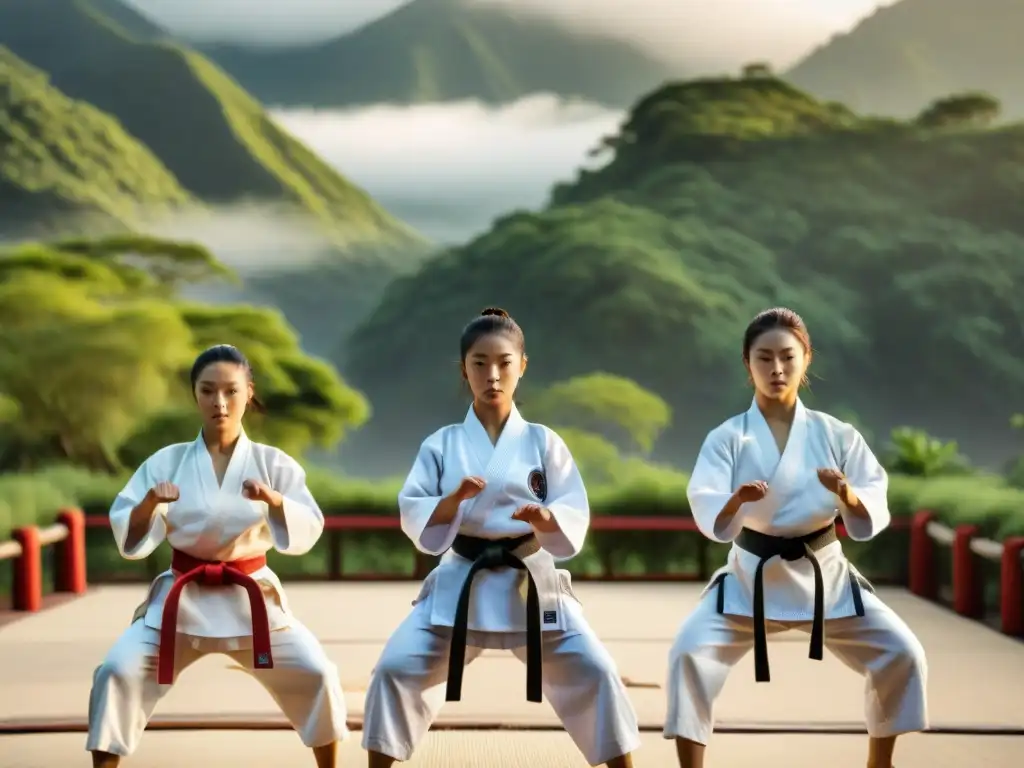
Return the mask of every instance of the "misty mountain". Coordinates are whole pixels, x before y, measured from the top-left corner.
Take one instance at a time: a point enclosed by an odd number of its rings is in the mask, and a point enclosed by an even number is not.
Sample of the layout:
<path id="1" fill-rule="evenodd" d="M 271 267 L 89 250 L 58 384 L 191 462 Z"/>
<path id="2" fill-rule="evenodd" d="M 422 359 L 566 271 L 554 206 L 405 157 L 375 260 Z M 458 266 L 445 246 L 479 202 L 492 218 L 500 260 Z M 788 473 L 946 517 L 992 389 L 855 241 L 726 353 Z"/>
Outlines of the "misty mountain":
<path id="1" fill-rule="evenodd" d="M 502 4 L 478 4 L 461 0 L 416 0 L 353 32 L 321 44 L 279 49 L 263 49 L 218 44 L 198 47 L 267 105 L 287 107 L 338 107 L 379 103 L 410 104 L 475 99 L 491 104 L 508 103 L 531 93 L 547 92 L 622 108 L 631 104 L 645 92 L 682 73 L 633 44 L 593 33 L 575 32 L 563 24 L 528 13 L 519 13 Z"/>
<path id="2" fill-rule="evenodd" d="M 784 76 L 795 85 L 824 99 L 839 101 L 860 112 L 899 117 L 911 117 L 937 98 L 958 92 L 985 91 L 1002 101 L 1006 117 L 1024 118 L 1024 48 L 1019 41 L 1024 28 L 1024 1 L 1011 0 L 903 0 L 891 6 L 878 10 L 846 35 L 838 36 L 809 55 Z"/>
<path id="3" fill-rule="evenodd" d="M 140 209 L 164 207 L 171 211 L 189 203 L 191 199 L 175 178 L 147 148 L 125 132 L 115 119 L 86 103 L 68 98 L 49 83 L 45 73 L 26 63 L 0 45 L 0 223 L 9 234 L 19 232 L 27 236 L 47 231 L 61 221 L 63 226 L 130 227 Z"/>
<path id="4" fill-rule="evenodd" d="M 413 267 L 430 244 L 274 122 L 250 95 L 199 53 L 163 39 L 159 30 L 122 17 L 158 42 L 139 41 L 100 10 L 116 6 L 115 0 L 0 0 L 0 45 L 45 74 L 51 87 L 78 106 L 62 106 L 54 95 L 42 94 L 47 109 L 39 114 L 72 117 L 19 124 L 24 141 L 10 150 L 6 141 L 0 149 L 20 152 L 20 166 L 5 157 L 0 186 L 22 226 L 44 227 L 52 235 L 82 232 L 80 219 L 66 216 L 75 194 L 116 211 L 119 223 L 130 209 L 135 229 L 169 238 L 202 242 L 246 278 L 244 299 L 278 307 L 301 332 L 305 349 L 334 356 L 350 327 L 372 309 L 380 292 L 393 276 Z M 152 199 L 175 190 L 204 206 L 167 216 Z M 46 169 L 28 163 L 33 153 L 51 159 Z M 111 144 L 109 154 L 95 150 L 96 140 Z M 330 323 L 323 323 L 323 308 L 331 308 Z M 119 160 L 131 156 L 133 168 Z M 50 193 L 43 182 L 56 185 Z"/>
<path id="5" fill-rule="evenodd" d="M 47 74 L 53 86 L 74 99 L 84 101 L 117 118 L 126 131 L 147 146 L 191 194 L 208 203 L 263 202 L 301 210 L 316 219 L 338 243 L 417 242 L 419 238 L 383 210 L 365 192 L 349 182 L 273 122 L 254 99 L 199 53 L 167 42 L 143 43 L 105 16 L 93 0 L 0 0 L 0 44 Z"/>

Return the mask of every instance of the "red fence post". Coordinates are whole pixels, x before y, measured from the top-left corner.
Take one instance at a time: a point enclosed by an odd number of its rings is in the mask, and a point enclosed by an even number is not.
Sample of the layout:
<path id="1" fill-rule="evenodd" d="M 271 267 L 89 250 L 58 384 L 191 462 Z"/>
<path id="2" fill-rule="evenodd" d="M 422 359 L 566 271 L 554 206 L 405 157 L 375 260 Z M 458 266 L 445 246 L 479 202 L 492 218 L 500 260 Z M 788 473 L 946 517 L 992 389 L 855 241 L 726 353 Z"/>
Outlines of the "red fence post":
<path id="1" fill-rule="evenodd" d="M 1004 540 L 1001 567 L 1001 627 L 1003 633 L 1016 637 L 1024 636 L 1024 565 L 1022 565 L 1021 556 L 1024 551 L 1024 537 L 1012 537 Z"/>
<path id="2" fill-rule="evenodd" d="M 41 546 L 38 527 L 26 526 L 12 531 L 12 537 L 22 548 L 22 554 L 14 560 L 13 571 L 13 587 L 12 602 L 14 610 L 34 612 L 41 609 L 42 599 L 42 569 Z"/>
<path id="3" fill-rule="evenodd" d="M 85 525 L 84 513 L 80 509 L 71 508 L 60 511 L 56 520 L 68 529 L 67 537 L 55 545 L 56 552 L 55 565 L 55 591 L 82 594 L 87 588 Z"/>
<path id="4" fill-rule="evenodd" d="M 961 524 L 956 527 L 952 549 L 953 593 L 953 607 L 957 613 L 966 617 L 978 619 L 983 615 L 983 601 L 980 589 L 980 580 L 970 542 L 979 532 L 978 526 L 970 524 Z"/>
<path id="5" fill-rule="evenodd" d="M 927 530 L 927 525 L 935 519 L 934 512 L 922 510 L 915 513 L 910 527 L 909 578 L 909 590 L 917 596 L 930 600 L 935 600 L 938 594 L 934 552 L 935 544 Z"/>

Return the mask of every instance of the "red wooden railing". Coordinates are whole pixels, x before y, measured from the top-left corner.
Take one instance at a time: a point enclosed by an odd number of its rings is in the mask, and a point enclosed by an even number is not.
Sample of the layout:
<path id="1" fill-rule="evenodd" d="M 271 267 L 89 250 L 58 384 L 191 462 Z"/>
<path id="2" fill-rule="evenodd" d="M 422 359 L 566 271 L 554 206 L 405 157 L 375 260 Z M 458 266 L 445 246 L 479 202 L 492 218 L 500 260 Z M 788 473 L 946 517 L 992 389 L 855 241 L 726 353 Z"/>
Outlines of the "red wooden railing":
<path id="1" fill-rule="evenodd" d="M 981 620 L 985 613 L 982 575 L 978 558 L 1000 564 L 1000 623 L 1002 632 L 1013 637 L 1024 637 L 1024 537 L 1013 537 L 1001 543 L 979 537 L 976 525 L 962 525 L 952 528 L 937 522 L 933 512 L 919 511 L 911 520 L 895 519 L 890 529 L 909 530 L 908 588 L 916 595 L 935 602 L 941 598 L 936 552 L 938 546 L 949 546 L 952 551 L 952 607 L 959 615 Z M 60 512 L 54 525 L 44 528 L 26 526 L 15 530 L 13 540 L 0 543 L 0 560 L 13 560 L 12 608 L 19 611 L 39 611 L 43 603 L 42 548 L 51 545 L 56 547 L 55 591 L 79 594 L 86 590 L 86 558 L 85 531 L 87 527 L 109 528 L 109 519 L 103 515 L 85 516 L 80 510 L 68 509 Z M 693 518 L 659 516 L 639 517 L 617 516 L 596 516 L 591 521 L 592 531 L 699 533 Z M 331 516 L 326 519 L 325 532 L 329 534 L 333 578 L 340 578 L 341 535 L 347 532 L 397 530 L 401 525 L 397 517 L 361 516 Z M 422 578 L 427 559 L 420 558 L 414 573 L 407 578 Z M 698 576 L 704 577 L 708 565 L 701 561 Z M 640 579 L 658 580 L 657 575 L 647 575 Z M 840 535 L 847 535 L 840 523 Z"/>
<path id="2" fill-rule="evenodd" d="M 56 552 L 54 587 L 57 592 L 80 594 L 85 592 L 87 587 L 86 571 L 85 516 L 79 509 L 65 509 L 58 513 L 56 523 L 48 527 L 26 526 L 13 530 L 13 540 L 0 543 L 0 560 L 13 559 L 12 606 L 15 610 L 28 611 L 38 611 L 43 606 L 43 574 L 42 553 L 43 547 L 54 545 Z"/>

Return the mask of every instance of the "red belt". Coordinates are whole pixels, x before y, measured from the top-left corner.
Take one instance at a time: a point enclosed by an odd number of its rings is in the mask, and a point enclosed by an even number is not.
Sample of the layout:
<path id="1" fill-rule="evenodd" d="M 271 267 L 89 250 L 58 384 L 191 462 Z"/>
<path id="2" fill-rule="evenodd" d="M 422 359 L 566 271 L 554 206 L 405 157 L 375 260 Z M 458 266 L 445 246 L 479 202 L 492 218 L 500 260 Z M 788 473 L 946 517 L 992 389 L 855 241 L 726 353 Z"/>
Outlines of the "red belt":
<path id="1" fill-rule="evenodd" d="M 249 575 L 266 566 L 266 559 L 264 555 L 228 562 L 209 561 L 198 559 L 178 550 L 173 549 L 171 568 L 176 574 L 174 582 L 166 597 L 163 608 L 158 661 L 158 683 L 164 685 L 171 684 L 174 678 L 175 646 L 179 602 L 182 591 L 187 583 L 197 582 L 204 586 L 237 585 L 243 587 L 248 594 L 251 608 L 254 668 L 273 669 L 268 611 L 260 585 Z"/>

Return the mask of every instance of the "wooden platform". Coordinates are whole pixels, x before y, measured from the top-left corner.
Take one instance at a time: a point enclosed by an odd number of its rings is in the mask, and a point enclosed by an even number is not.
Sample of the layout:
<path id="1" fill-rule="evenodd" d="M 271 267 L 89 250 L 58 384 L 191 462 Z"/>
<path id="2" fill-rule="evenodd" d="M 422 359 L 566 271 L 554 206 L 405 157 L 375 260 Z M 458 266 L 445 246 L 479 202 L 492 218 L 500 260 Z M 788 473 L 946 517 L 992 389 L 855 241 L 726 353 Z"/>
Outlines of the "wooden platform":
<path id="1" fill-rule="evenodd" d="M 0 735 L 0 768 L 87 765 L 83 732 L 92 671 L 129 620 L 146 587 L 98 587 L 85 596 L 0 627 L 0 732 L 22 731 L 21 735 Z M 1020 706 L 1024 666 L 1024 645 L 897 589 L 879 593 L 917 632 L 929 654 L 931 732 L 901 741 L 899 768 L 956 766 L 1011 767 L 1024 752 L 1024 706 Z M 794 632 L 770 643 L 773 683 L 756 685 L 751 655 L 735 668 L 717 707 L 719 733 L 713 740 L 710 766 L 855 766 L 864 765 L 863 680 L 830 657 L 821 663 L 807 659 L 807 635 Z M 167 767 L 199 754 L 209 764 L 260 766 L 313 764 L 263 688 L 225 656 L 213 656 L 191 666 L 159 706 L 141 751 L 124 765 Z M 508 653 L 488 652 L 466 670 L 462 701 L 446 705 L 437 725 L 446 728 L 525 728 L 530 732 L 441 731 L 434 732 L 409 766 L 533 766 L 573 768 L 584 764 L 548 706 L 525 701 L 525 667 Z M 593 627 L 617 659 L 646 733 L 644 747 L 636 757 L 637 766 L 674 766 L 673 745 L 661 739 L 667 652 L 680 623 L 695 604 L 700 587 L 668 584 L 587 584 L 575 586 Z M 387 636 L 406 614 L 419 585 L 412 583 L 293 585 L 286 587 L 295 613 L 316 633 L 340 668 L 353 728 L 360 726 L 366 682 Z M 161 732 L 161 726 L 188 725 L 185 719 L 204 727 L 272 729 L 258 733 L 219 730 Z M 355 734 L 346 747 L 344 765 L 366 765 Z M 253 757 L 242 760 L 237 749 L 251 750 Z M 71 733 L 25 733 L 50 728 Z"/>

